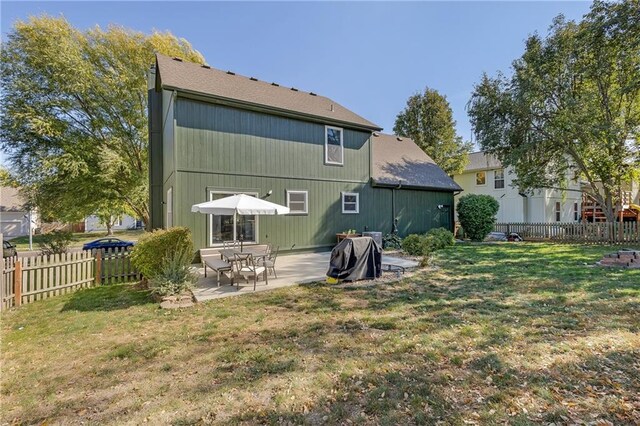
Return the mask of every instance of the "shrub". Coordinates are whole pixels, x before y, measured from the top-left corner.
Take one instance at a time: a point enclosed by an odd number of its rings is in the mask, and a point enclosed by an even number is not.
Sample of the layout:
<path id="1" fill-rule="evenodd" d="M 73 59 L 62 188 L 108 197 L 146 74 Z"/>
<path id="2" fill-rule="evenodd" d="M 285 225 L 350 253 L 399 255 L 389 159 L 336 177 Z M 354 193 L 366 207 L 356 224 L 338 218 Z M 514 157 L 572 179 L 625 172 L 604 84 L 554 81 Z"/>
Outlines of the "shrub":
<path id="1" fill-rule="evenodd" d="M 398 249 L 402 248 L 402 238 L 398 235 L 394 233 L 388 233 L 383 236 L 383 248 L 386 249 Z"/>
<path id="2" fill-rule="evenodd" d="M 426 247 L 426 241 L 425 236 L 416 234 L 412 234 L 405 237 L 402 241 L 402 248 L 404 252 L 410 255 L 414 256 L 418 256 L 423 254 Z"/>
<path id="3" fill-rule="evenodd" d="M 197 281 L 198 275 L 191 271 L 190 266 L 193 255 L 192 250 L 188 249 L 183 249 L 169 254 L 165 257 L 162 268 L 149 281 L 152 293 L 162 296 L 168 296 L 177 295 L 191 288 Z"/>
<path id="4" fill-rule="evenodd" d="M 134 267 L 147 279 L 152 279 L 162 271 L 171 254 L 178 253 L 188 252 L 191 257 L 189 261 L 193 259 L 193 244 L 190 232 L 187 228 L 181 227 L 176 227 L 166 230 L 157 230 L 143 235 L 133 249 L 131 255 L 131 261 Z"/>
<path id="5" fill-rule="evenodd" d="M 483 195 L 469 194 L 460 198 L 457 207 L 458 218 L 466 234 L 474 241 L 481 241 L 492 231 L 496 219 L 495 217 L 499 209 L 499 203 L 492 197 L 488 195 Z"/>
<path id="6" fill-rule="evenodd" d="M 406 237 L 402 242 L 402 248 L 405 253 L 415 256 L 427 256 L 436 251 L 453 245 L 455 241 L 453 234 L 445 228 L 437 228 L 431 230 L 424 235 L 412 234 Z"/>
<path id="7" fill-rule="evenodd" d="M 72 233 L 67 231 L 56 230 L 49 233 L 42 235 L 39 244 L 40 251 L 44 255 L 62 254 L 67 252 L 72 240 Z"/>
<path id="8" fill-rule="evenodd" d="M 427 245 L 430 252 L 442 249 L 454 245 L 455 239 L 453 233 L 448 230 L 444 228 L 435 228 L 426 233 L 426 237 Z"/>

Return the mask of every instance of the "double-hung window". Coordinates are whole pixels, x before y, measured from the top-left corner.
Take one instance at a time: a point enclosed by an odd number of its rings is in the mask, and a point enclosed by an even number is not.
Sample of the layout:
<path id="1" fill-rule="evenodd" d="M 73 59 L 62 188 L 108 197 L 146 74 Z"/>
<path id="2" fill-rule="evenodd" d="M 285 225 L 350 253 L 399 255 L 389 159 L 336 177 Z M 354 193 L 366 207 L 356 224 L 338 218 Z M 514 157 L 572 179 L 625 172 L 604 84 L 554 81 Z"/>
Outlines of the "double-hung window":
<path id="1" fill-rule="evenodd" d="M 561 204 L 560 202 L 556 202 L 555 205 L 555 220 L 556 222 L 560 222 L 561 220 Z"/>
<path id="2" fill-rule="evenodd" d="M 504 175 L 504 169 L 494 170 L 494 189 L 504 189 L 505 184 Z"/>
<path id="3" fill-rule="evenodd" d="M 342 214 L 359 214 L 359 193 L 342 192 Z"/>
<path id="4" fill-rule="evenodd" d="M 344 163 L 343 129 L 329 126 L 325 126 L 325 163 L 335 165 L 343 165 Z"/>
<path id="5" fill-rule="evenodd" d="M 287 190 L 287 205 L 290 210 L 290 214 L 308 214 L 308 191 L 291 190 Z"/>
<path id="6" fill-rule="evenodd" d="M 574 217 L 574 221 L 579 221 L 579 207 L 578 202 L 574 202 L 573 209 Z"/>

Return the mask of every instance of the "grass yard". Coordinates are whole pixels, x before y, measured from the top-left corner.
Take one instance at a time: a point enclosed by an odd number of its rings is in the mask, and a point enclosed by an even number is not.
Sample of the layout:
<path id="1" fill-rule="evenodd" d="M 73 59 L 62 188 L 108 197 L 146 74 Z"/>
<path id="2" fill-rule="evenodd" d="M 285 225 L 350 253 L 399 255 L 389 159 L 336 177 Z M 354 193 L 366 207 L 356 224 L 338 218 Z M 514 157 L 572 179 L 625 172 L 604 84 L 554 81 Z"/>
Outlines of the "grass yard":
<path id="1" fill-rule="evenodd" d="M 71 247 L 82 247 L 83 244 L 101 238 L 107 238 L 106 231 L 102 232 L 97 232 L 75 233 L 72 234 L 72 238 Z M 135 242 L 144 232 L 144 230 L 126 230 L 122 231 L 114 231 L 113 237 Z M 19 251 L 28 250 L 29 246 L 29 236 L 22 236 L 11 239 L 11 242 L 15 244 Z M 33 246 L 34 250 L 38 250 L 42 235 L 38 234 L 33 236 Z"/>
<path id="2" fill-rule="evenodd" d="M 368 288 L 338 289 L 322 284 L 293 287 L 255 295 L 211 301 L 187 310 L 171 312 L 158 309 L 145 293 L 128 284 L 97 288 L 32 304 L 5 314 L 2 320 L 2 411 L 0 423 L 95 424 L 257 424 L 505 424 L 640 424 L 640 271 L 586 267 L 614 248 L 537 244 L 460 245 L 439 254 L 434 269 L 399 282 Z"/>

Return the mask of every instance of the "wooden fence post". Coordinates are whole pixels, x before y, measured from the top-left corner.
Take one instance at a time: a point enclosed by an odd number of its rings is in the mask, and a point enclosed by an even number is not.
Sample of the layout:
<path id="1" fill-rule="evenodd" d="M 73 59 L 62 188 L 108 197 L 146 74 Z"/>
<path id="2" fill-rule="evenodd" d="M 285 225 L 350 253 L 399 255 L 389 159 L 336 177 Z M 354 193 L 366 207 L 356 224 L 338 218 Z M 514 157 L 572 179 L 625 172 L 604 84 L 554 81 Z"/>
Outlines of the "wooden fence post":
<path id="1" fill-rule="evenodd" d="M 22 297 L 21 293 L 22 287 L 22 263 L 20 260 L 16 260 L 14 267 L 14 294 L 15 306 L 20 306 Z"/>
<path id="2" fill-rule="evenodd" d="M 98 249 L 97 251 L 96 249 L 95 262 L 95 282 L 96 286 L 101 284 L 102 266 L 102 250 Z"/>

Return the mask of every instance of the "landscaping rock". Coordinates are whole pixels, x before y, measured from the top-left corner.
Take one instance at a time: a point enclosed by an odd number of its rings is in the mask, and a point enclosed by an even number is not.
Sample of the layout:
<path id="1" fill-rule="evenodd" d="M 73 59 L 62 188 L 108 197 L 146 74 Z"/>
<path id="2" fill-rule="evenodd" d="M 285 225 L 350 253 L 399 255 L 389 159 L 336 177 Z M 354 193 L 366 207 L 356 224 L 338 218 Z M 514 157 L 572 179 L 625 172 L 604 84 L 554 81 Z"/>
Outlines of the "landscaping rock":
<path id="1" fill-rule="evenodd" d="M 189 293 L 175 296 L 168 296 L 162 297 L 160 307 L 164 309 L 173 309 L 190 307 L 194 305 L 193 294 Z"/>

